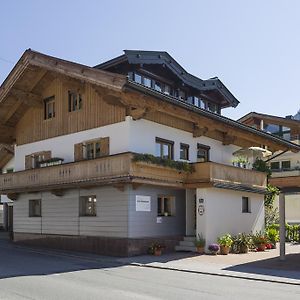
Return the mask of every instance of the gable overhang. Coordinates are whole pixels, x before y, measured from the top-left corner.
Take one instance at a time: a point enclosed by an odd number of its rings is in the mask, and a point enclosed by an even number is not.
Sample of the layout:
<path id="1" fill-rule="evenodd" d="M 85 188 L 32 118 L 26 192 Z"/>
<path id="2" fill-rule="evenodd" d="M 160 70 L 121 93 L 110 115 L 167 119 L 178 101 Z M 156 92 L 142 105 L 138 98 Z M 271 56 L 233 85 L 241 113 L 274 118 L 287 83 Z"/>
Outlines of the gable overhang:
<path id="1" fill-rule="evenodd" d="M 236 98 L 218 78 L 214 78 L 203 80 L 189 73 L 170 55 L 166 52 L 162 51 L 151 51 L 129 50 L 124 50 L 125 54 L 115 58 L 111 60 L 95 66 L 95 68 L 104 70 L 118 65 L 127 61 L 129 64 L 146 65 L 156 64 L 157 65 L 162 65 L 169 69 L 172 73 L 176 75 L 183 83 L 196 89 L 203 93 L 203 94 L 213 92 L 217 94 L 222 100 L 221 104 L 222 108 L 229 107 L 234 107 L 238 106 L 239 102 Z"/>
<path id="2" fill-rule="evenodd" d="M 0 143 L 12 144 L 14 140 L 14 128 L 29 107 L 43 105 L 43 100 L 41 94 L 37 93 L 38 87 L 46 76 L 54 78 L 69 78 L 89 83 L 98 91 L 103 94 L 104 99 L 112 104 L 126 106 L 131 113 L 134 109 L 136 114 L 140 114 L 142 118 L 145 113 L 158 111 L 189 122 L 195 127 L 193 133 L 194 137 L 204 135 L 222 141 L 224 145 L 253 146 L 267 145 L 273 151 L 279 150 L 296 152 L 300 151 L 300 146 L 225 117 L 194 106 L 182 100 L 164 94 L 131 81 L 125 76 L 93 68 L 53 57 L 27 49 L 23 55 L 1 86 L 0 91 Z"/>
<path id="3" fill-rule="evenodd" d="M 53 80 L 57 78 L 70 78 L 82 82 L 87 82 L 93 85 L 113 91 L 120 92 L 127 80 L 125 76 L 95 69 L 91 67 L 57 58 L 28 49 L 24 53 L 7 77 L 0 87 L 0 142 L 10 144 L 15 143 L 15 125 L 24 114 L 29 107 L 43 107 L 43 100 L 40 92 L 38 92 L 38 87 L 43 84 L 43 80 Z"/>

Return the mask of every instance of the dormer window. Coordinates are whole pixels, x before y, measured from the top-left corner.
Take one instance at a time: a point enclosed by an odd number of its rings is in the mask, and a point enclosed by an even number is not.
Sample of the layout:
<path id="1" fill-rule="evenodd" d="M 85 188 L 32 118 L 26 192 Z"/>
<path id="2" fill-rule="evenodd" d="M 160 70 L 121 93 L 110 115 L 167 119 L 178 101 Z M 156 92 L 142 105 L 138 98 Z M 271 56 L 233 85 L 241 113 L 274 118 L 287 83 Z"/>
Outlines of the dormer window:
<path id="1" fill-rule="evenodd" d="M 160 82 L 156 81 L 154 83 L 154 89 L 157 91 L 162 92 L 162 84 Z"/>
<path id="2" fill-rule="evenodd" d="M 215 103 L 209 102 L 208 101 L 207 109 L 212 112 L 217 113 L 218 113 L 218 107 Z"/>
<path id="3" fill-rule="evenodd" d="M 68 100 L 69 112 L 77 111 L 81 109 L 82 107 L 82 97 L 80 93 L 78 92 L 72 91 L 68 91 Z"/>

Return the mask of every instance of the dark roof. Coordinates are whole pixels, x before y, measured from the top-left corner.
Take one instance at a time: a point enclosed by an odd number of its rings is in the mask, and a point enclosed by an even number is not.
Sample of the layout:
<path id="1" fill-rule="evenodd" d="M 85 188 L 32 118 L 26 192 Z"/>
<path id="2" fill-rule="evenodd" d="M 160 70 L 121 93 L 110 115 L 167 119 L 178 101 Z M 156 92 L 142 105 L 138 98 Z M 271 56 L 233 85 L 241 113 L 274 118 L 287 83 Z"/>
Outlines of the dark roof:
<path id="1" fill-rule="evenodd" d="M 101 64 L 95 66 L 95 68 L 105 70 L 122 63 L 127 61 L 130 64 L 159 64 L 164 65 L 168 68 L 179 78 L 186 84 L 197 89 L 201 91 L 210 91 L 214 90 L 218 91 L 230 106 L 235 107 L 239 104 L 239 102 L 220 80 L 216 77 L 205 80 L 203 80 L 189 73 L 174 59 L 167 52 L 161 51 L 151 51 L 129 50 L 124 50 L 125 54 L 117 57 Z"/>
<path id="2" fill-rule="evenodd" d="M 144 93 L 158 98 L 164 101 L 183 107 L 187 109 L 195 112 L 199 114 L 221 122 L 228 125 L 242 129 L 262 137 L 272 140 L 280 145 L 288 147 L 288 149 L 293 149 L 300 152 L 300 145 L 291 142 L 279 137 L 252 127 L 226 117 L 195 106 L 183 100 L 181 100 L 175 97 L 164 94 L 153 89 L 149 88 L 130 80 L 128 80 L 126 84 L 127 87 Z"/>

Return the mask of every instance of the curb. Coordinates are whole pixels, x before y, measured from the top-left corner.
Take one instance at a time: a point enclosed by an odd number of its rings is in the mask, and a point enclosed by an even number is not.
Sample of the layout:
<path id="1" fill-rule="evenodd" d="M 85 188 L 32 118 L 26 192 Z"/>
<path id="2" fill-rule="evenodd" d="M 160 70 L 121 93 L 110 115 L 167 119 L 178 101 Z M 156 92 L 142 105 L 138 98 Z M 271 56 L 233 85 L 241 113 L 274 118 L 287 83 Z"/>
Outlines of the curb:
<path id="1" fill-rule="evenodd" d="M 182 272 L 194 274 L 208 275 L 221 277 L 225 277 L 239 279 L 256 281 L 273 283 L 291 285 L 300 286 L 300 280 L 299 283 L 295 282 L 291 282 L 272 279 L 261 278 L 249 277 L 240 275 L 226 274 L 219 273 L 215 272 L 199 271 L 185 269 L 181 269 L 170 267 L 156 266 L 143 264 L 135 263 L 130 263 L 129 265 L 137 267 L 143 267 L 147 268 L 160 269 L 172 271 Z"/>

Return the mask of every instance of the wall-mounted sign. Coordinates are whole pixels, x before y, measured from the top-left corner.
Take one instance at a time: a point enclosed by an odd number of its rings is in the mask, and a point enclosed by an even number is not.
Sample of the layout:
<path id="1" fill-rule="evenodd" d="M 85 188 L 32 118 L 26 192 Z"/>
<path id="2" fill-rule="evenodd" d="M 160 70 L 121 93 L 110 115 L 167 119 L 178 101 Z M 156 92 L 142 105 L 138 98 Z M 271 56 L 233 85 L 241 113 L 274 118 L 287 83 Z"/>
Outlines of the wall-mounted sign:
<path id="1" fill-rule="evenodd" d="M 136 211 L 150 212 L 151 210 L 151 197 L 149 196 L 136 195 Z"/>
<path id="2" fill-rule="evenodd" d="M 198 207 L 198 213 L 201 217 L 204 213 L 205 211 L 205 209 L 204 205 L 200 204 Z"/>
<path id="3" fill-rule="evenodd" d="M 156 223 L 157 222 L 158 223 L 162 223 L 162 217 L 157 217 Z"/>

